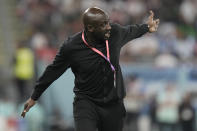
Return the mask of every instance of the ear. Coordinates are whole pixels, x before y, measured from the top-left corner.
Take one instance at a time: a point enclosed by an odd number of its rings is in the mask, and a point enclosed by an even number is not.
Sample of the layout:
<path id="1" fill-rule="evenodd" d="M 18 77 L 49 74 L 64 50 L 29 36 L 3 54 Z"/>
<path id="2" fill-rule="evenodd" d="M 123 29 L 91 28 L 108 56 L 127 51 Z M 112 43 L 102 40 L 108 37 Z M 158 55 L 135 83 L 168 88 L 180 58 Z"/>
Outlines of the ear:
<path id="1" fill-rule="evenodd" d="M 94 27 L 92 25 L 88 24 L 87 27 L 88 32 L 93 32 L 94 31 Z"/>

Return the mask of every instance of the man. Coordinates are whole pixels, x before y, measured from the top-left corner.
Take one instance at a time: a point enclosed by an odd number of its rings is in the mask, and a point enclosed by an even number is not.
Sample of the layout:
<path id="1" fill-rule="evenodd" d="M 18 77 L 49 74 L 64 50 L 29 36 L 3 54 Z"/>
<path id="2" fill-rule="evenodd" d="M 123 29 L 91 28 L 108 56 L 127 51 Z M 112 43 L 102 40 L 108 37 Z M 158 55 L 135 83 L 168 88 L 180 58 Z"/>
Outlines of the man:
<path id="1" fill-rule="evenodd" d="M 191 93 L 188 92 L 184 95 L 183 100 L 180 104 L 179 107 L 179 117 L 180 125 L 182 129 L 182 131 L 195 131 L 195 121 L 196 123 L 195 116 L 195 109 L 192 104 L 192 98 Z"/>
<path id="2" fill-rule="evenodd" d="M 23 101 L 26 99 L 29 93 L 27 88 L 30 84 L 34 77 L 34 55 L 31 49 L 26 46 L 24 42 L 22 42 L 17 45 L 17 49 L 14 58 L 14 70 L 15 80 L 17 88 L 19 95 L 19 103 Z"/>
<path id="3" fill-rule="evenodd" d="M 123 99 L 125 95 L 125 91 L 123 85 L 123 80 L 119 62 L 119 56 L 121 47 L 129 41 L 135 38 L 137 38 L 148 32 L 154 32 L 158 29 L 159 19 L 153 20 L 154 13 L 151 10 L 147 24 L 139 25 L 133 25 L 124 27 L 117 24 L 113 24 L 109 23 L 109 17 L 102 9 L 95 7 L 89 8 L 84 12 L 83 17 L 84 31 L 78 33 L 70 37 L 64 42 L 54 60 L 52 64 L 48 66 L 43 74 L 37 82 L 33 93 L 31 97 L 24 106 L 24 110 L 21 115 L 25 118 L 25 115 L 33 105 L 35 105 L 36 101 L 48 86 L 67 70 L 70 67 L 75 76 L 75 85 L 74 89 L 75 97 L 73 105 L 73 111 L 76 131 L 121 131 L 123 126 L 123 120 L 125 113 L 125 109 L 123 103 Z"/>

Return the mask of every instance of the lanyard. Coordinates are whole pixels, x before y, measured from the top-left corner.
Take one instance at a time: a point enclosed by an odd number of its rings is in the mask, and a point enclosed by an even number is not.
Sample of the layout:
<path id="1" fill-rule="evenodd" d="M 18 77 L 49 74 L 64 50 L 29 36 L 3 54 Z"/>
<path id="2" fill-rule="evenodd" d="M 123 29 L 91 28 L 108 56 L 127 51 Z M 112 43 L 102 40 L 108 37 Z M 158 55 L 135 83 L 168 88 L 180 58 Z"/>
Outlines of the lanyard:
<path id="1" fill-rule="evenodd" d="M 92 50 L 100 55 L 106 60 L 108 61 L 110 65 L 112 70 L 114 73 L 114 87 L 115 85 L 116 81 L 115 83 L 116 75 L 115 76 L 116 72 L 115 74 L 115 68 L 114 67 L 110 61 L 109 47 L 108 40 L 106 40 L 106 42 L 104 43 L 106 43 L 107 57 L 100 51 L 97 49 L 89 45 L 86 41 L 84 37 L 84 32 L 82 32 L 82 39 L 85 45 L 86 45 Z"/>

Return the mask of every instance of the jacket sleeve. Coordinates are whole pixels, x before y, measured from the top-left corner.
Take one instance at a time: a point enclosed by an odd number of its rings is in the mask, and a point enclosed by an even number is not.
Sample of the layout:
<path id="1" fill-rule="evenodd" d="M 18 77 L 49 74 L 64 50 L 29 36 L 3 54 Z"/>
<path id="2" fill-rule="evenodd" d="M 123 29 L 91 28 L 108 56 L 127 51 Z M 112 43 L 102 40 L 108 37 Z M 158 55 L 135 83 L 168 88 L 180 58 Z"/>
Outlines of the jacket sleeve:
<path id="1" fill-rule="evenodd" d="M 140 37 L 149 31 L 148 25 L 146 24 L 139 25 L 139 24 L 124 26 L 123 26 L 116 24 L 120 37 L 121 41 L 121 46 L 120 44 L 121 48 L 123 46 L 128 42 L 136 38 Z"/>
<path id="2" fill-rule="evenodd" d="M 69 52 L 68 42 L 66 41 L 65 41 L 60 48 L 53 61 L 52 64 L 48 65 L 41 77 L 40 77 L 36 83 L 34 90 L 31 96 L 31 97 L 33 100 L 37 100 L 46 89 L 57 79 L 70 67 Z"/>

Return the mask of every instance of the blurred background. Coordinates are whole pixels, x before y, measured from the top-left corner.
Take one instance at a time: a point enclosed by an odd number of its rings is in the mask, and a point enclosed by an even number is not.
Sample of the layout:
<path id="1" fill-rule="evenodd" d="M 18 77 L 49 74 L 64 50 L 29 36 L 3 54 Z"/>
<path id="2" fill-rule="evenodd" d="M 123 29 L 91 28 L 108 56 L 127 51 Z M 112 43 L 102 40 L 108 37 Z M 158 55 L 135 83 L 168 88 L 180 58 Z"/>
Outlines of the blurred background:
<path id="1" fill-rule="evenodd" d="M 160 19 L 160 25 L 157 32 L 152 34 L 147 34 L 140 38 L 132 41 L 122 48 L 120 61 L 127 91 L 127 95 L 125 99 L 125 103 L 127 114 L 125 121 L 124 131 L 197 131 L 196 115 L 197 105 L 197 9 L 197 0 L 0 0 L 0 131 L 74 131 L 73 125 L 72 110 L 74 77 L 70 69 L 67 71 L 45 91 L 37 103 L 28 113 L 25 119 L 20 118 L 24 103 L 30 96 L 34 87 L 35 82 L 42 73 L 47 65 L 51 63 L 60 45 L 65 38 L 83 29 L 81 19 L 82 12 L 89 7 L 96 6 L 101 8 L 108 12 L 112 22 L 118 23 L 122 25 L 133 24 L 140 24 L 145 23 L 149 14 L 149 10 L 153 10 L 155 17 Z"/>

